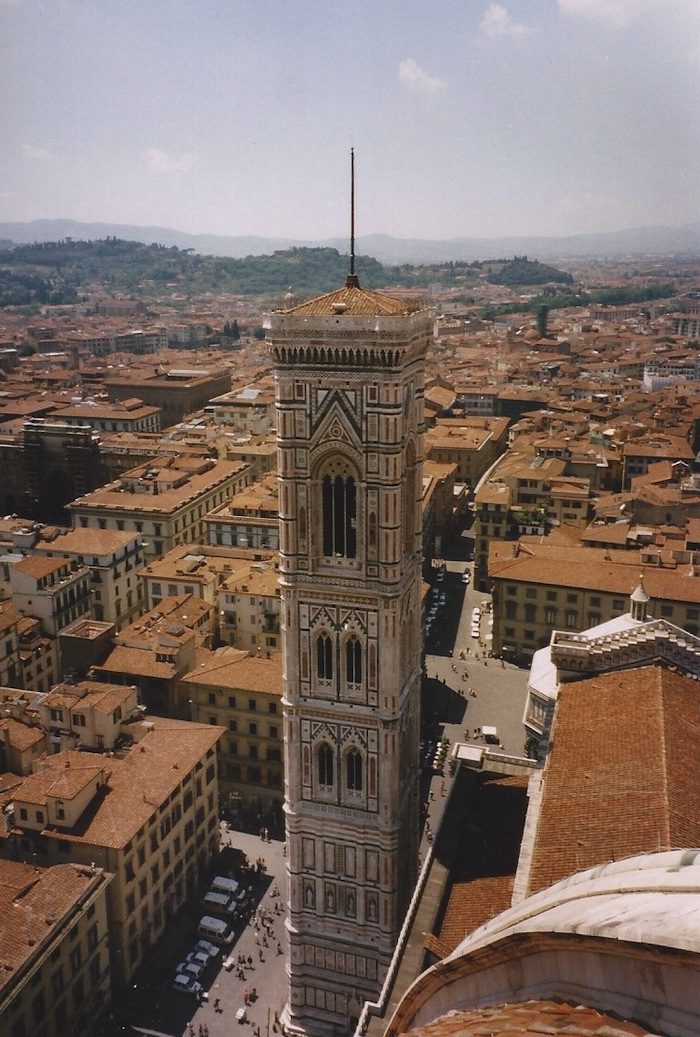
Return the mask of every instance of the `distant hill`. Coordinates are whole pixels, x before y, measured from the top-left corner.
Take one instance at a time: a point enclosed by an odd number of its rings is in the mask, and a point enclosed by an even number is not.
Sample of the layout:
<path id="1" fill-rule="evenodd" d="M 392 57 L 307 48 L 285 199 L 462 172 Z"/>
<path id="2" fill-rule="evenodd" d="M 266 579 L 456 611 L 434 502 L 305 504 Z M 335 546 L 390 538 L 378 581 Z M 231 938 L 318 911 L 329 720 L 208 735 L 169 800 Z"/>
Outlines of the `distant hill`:
<path id="1" fill-rule="evenodd" d="M 650 226 L 611 232 L 559 237 L 456 238 L 447 240 L 402 239 L 384 235 L 370 235 L 357 238 L 357 251 L 388 264 L 413 263 L 417 264 L 496 259 L 512 255 L 525 255 L 542 260 L 590 257 L 607 258 L 648 255 L 700 255 L 700 222 L 679 226 Z M 0 238 L 19 244 L 72 239 L 95 240 L 109 237 L 195 250 L 199 254 L 240 258 L 294 248 L 328 247 L 347 252 L 347 239 L 339 238 L 324 241 L 246 236 L 237 237 L 206 234 L 194 235 L 169 228 L 99 223 L 89 223 L 60 219 L 34 221 L 23 223 L 0 223 Z"/>
<path id="2" fill-rule="evenodd" d="M 350 268 L 349 257 L 332 248 L 291 248 L 264 255 L 236 258 L 204 255 L 172 245 L 150 244 L 111 237 L 96 240 L 70 239 L 16 245 L 0 252 L 0 306 L 69 304 L 95 291 L 136 293 L 143 299 L 158 298 L 169 289 L 188 296 L 214 292 L 276 296 L 280 303 L 290 287 L 298 299 L 332 290 L 344 281 Z M 386 266 L 373 257 L 357 255 L 354 266 L 363 286 L 378 289 L 399 285 L 423 294 L 436 284 L 462 289 L 461 302 L 470 301 L 469 290 L 484 276 L 500 284 L 535 285 L 572 284 L 572 275 L 523 256 L 508 260 L 466 263 L 462 261 L 423 265 Z"/>

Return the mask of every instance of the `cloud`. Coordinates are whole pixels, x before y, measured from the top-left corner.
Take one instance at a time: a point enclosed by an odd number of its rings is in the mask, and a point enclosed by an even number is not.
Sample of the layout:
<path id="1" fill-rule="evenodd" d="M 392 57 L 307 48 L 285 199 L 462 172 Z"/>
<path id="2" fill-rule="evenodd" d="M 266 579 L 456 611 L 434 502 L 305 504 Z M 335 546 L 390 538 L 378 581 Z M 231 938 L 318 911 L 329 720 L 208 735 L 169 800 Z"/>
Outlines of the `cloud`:
<path id="1" fill-rule="evenodd" d="M 530 27 L 522 23 L 516 22 L 502 5 L 497 3 L 492 3 L 484 14 L 480 24 L 480 30 L 483 35 L 490 38 L 517 38 L 527 35 L 533 31 Z M 561 3 L 567 0 L 560 0 Z"/>
<path id="2" fill-rule="evenodd" d="M 669 7 L 669 0 L 559 0 L 559 7 L 564 14 L 574 17 L 581 17 L 604 22 L 613 27 L 619 28 L 627 26 L 640 15 L 654 8 L 664 9 Z M 696 6 L 696 0 L 692 0 L 691 7 Z M 675 0 L 670 0 L 673 5 Z"/>
<path id="3" fill-rule="evenodd" d="M 446 83 L 439 78 L 429 76 L 411 57 L 400 61 L 398 74 L 399 80 L 409 89 L 418 92 L 432 94 L 446 88 Z"/>
<path id="4" fill-rule="evenodd" d="M 149 148 L 144 152 L 148 168 L 154 172 L 184 172 L 192 169 L 196 161 L 196 157 L 187 151 L 178 156 L 174 156 L 163 150 L 155 148 Z"/>
<path id="5" fill-rule="evenodd" d="M 23 147 L 23 152 L 26 157 L 34 161 L 46 163 L 52 161 L 55 156 L 49 149 L 42 147 L 36 147 L 26 143 Z M 0 2 L 4 2 L 4 0 L 0 0 Z"/>

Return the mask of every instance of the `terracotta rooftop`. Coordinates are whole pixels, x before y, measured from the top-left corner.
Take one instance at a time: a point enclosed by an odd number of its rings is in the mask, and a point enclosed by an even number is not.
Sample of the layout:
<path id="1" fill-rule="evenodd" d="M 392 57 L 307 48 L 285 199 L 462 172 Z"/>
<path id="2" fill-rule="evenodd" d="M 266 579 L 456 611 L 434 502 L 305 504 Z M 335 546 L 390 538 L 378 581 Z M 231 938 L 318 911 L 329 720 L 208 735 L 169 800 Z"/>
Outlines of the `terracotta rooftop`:
<path id="1" fill-rule="evenodd" d="M 645 585 L 651 599 L 685 601 L 696 605 L 700 596 L 700 578 L 691 575 L 689 566 L 669 566 L 643 565 L 639 550 L 613 548 L 607 549 L 553 542 L 551 537 L 538 537 L 525 536 L 518 543 L 493 540 L 489 546 L 488 576 L 500 580 L 564 587 L 579 591 L 587 590 L 604 592 L 624 597 L 630 594 L 639 581 L 639 573 L 643 572 Z"/>
<path id="2" fill-rule="evenodd" d="M 479 784 L 471 798 L 471 807 L 462 822 L 464 833 L 462 849 L 451 870 L 451 889 L 437 931 L 426 939 L 426 947 L 440 957 L 446 957 L 459 945 L 466 935 L 510 906 L 527 805 L 528 776 L 487 779 Z M 478 832 L 478 838 L 471 837 Z"/>
<path id="3" fill-rule="evenodd" d="M 51 837 L 96 846 L 123 847 L 153 815 L 200 760 L 212 749 L 223 732 L 221 727 L 150 716 L 147 721 L 151 728 L 123 757 L 102 757 L 78 751 L 66 751 L 47 757 L 45 770 L 27 779 L 14 790 L 13 797 L 18 802 L 24 799 L 25 784 L 41 777 L 46 782 L 64 779 L 66 770 L 71 774 L 70 781 L 81 782 L 81 771 L 86 779 L 93 779 L 101 768 L 104 772 L 106 781 L 101 794 L 97 796 L 72 829 L 47 829 Z"/>
<path id="4" fill-rule="evenodd" d="M 700 700 L 697 681 L 656 664 L 561 685 L 527 890 L 534 893 L 574 873 L 608 861 L 661 849 L 700 845 L 700 759 L 696 750 L 700 734 Z"/>
<path id="5" fill-rule="evenodd" d="M 215 687 L 265 693 L 278 696 L 282 694 L 282 657 L 278 653 L 269 658 L 252 655 L 246 651 L 233 648 L 225 648 L 205 653 L 202 649 L 199 658 L 199 665 L 180 682 L 184 685 L 191 683 Z"/>
<path id="6" fill-rule="evenodd" d="M 337 290 L 292 307 L 284 312 L 298 316 L 396 316 L 416 312 L 420 307 L 417 303 L 392 297 L 376 291 L 365 289 L 355 285 L 347 285 Z"/>
<path id="7" fill-rule="evenodd" d="M 426 1025 L 404 1032 L 406 1037 L 536 1037 L 540 1035 L 579 1037 L 662 1037 L 657 1030 L 653 1033 L 642 1027 L 584 1006 L 547 1001 L 530 1001 L 519 1004 L 503 1004 L 492 1007 L 450 1012 Z"/>
<path id="8" fill-rule="evenodd" d="M 90 888 L 104 881 L 102 872 L 93 873 L 90 868 L 74 864 L 61 864 L 45 869 L 3 859 L 0 863 L 0 945 L 0 998 L 4 986 L 11 981 L 17 972 L 42 944 L 52 930 L 72 908 L 77 908 L 79 900 L 84 897 Z"/>

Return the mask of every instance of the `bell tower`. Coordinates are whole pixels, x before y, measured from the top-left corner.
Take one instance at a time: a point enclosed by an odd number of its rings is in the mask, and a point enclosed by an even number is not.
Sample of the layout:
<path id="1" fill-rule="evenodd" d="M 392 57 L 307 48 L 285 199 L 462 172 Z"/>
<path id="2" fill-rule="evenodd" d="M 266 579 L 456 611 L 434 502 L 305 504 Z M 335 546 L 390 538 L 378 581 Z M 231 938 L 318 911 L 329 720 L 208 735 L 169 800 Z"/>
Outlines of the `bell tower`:
<path id="1" fill-rule="evenodd" d="M 378 997 L 417 876 L 419 703 L 421 668 L 421 493 L 424 363 L 433 328 L 433 313 L 413 303 L 361 288 L 353 267 L 345 286 L 334 292 L 268 316 L 266 328 L 275 371 L 278 439 L 281 610 L 284 644 L 285 801 L 288 876 L 289 998 L 284 1020 L 290 1032 L 317 1037 L 349 1033 L 364 1001 Z"/>

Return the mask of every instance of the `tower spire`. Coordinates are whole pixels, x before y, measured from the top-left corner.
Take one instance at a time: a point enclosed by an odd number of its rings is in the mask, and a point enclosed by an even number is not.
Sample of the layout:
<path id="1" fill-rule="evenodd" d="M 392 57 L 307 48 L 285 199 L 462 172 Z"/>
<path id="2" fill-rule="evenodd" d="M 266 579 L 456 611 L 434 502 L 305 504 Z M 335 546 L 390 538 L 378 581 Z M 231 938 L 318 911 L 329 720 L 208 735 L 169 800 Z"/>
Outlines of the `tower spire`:
<path id="1" fill-rule="evenodd" d="M 354 148 L 351 148 L 351 193 L 350 216 L 350 270 L 346 282 L 346 287 L 359 287 L 359 280 L 355 272 L 355 188 L 354 165 Z"/>

